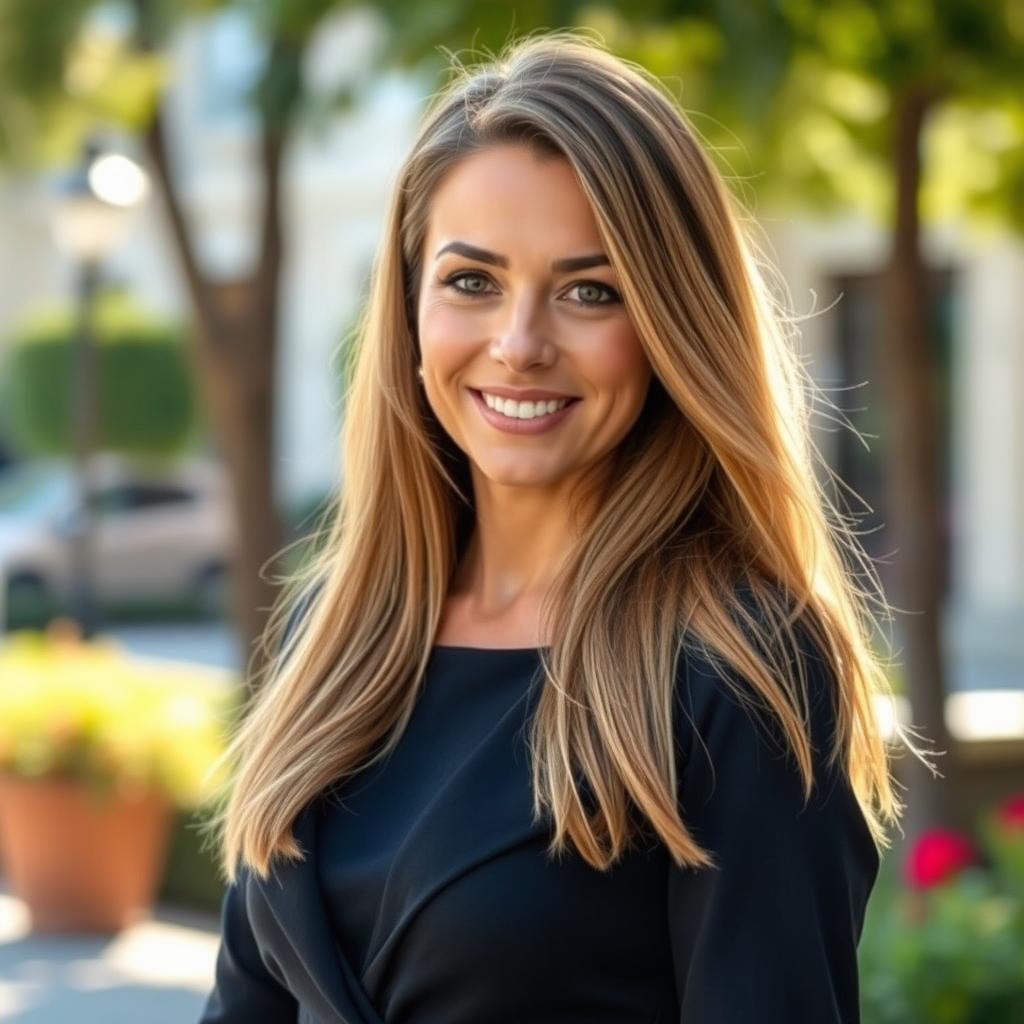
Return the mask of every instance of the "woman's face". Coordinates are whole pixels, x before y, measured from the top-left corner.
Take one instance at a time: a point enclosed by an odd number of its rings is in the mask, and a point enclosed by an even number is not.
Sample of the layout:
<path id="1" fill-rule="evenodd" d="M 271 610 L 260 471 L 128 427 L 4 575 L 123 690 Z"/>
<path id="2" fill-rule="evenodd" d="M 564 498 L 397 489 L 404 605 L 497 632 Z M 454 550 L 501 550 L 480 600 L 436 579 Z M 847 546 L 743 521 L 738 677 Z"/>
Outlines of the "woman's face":
<path id="1" fill-rule="evenodd" d="M 480 473 L 497 484 L 553 484 L 601 460 L 619 444 L 641 412 L 651 375 L 650 365 L 619 295 L 616 273 L 608 262 L 592 210 L 569 163 L 562 157 L 541 157 L 523 145 L 502 144 L 466 156 L 445 175 L 431 199 L 417 312 L 425 394 L 438 420 Z M 573 399 L 563 410 L 537 417 L 536 403 L 488 409 L 484 394 L 528 392 L 534 388 Z"/>

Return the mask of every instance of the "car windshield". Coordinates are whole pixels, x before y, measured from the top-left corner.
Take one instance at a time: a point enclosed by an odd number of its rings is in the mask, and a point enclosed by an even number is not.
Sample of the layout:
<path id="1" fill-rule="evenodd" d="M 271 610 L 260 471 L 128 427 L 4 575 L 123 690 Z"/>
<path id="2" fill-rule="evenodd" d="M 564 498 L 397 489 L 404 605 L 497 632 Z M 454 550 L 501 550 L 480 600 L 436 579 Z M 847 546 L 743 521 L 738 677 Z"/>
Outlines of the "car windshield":
<path id="1" fill-rule="evenodd" d="M 13 466 L 0 473 L 0 518 L 22 522 L 38 521 L 51 518 L 64 512 L 71 506 L 73 498 L 73 478 L 66 468 L 42 463 L 26 463 Z"/>

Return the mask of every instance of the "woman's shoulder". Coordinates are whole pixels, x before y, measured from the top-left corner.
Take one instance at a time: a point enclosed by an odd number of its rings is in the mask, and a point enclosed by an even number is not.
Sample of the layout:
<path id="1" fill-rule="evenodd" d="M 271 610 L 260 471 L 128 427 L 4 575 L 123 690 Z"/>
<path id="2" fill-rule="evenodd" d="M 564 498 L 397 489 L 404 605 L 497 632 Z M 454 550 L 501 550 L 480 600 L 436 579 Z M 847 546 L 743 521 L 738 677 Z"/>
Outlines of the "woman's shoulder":
<path id="1" fill-rule="evenodd" d="M 802 659 L 807 711 L 795 709 L 808 734 L 812 784 L 808 793 L 796 753 L 776 712 L 764 703 L 744 675 L 691 648 L 679 658 L 675 729 L 681 813 L 697 840 L 728 860 L 736 857 L 735 849 L 758 832 L 777 849 L 791 849 L 794 859 L 807 861 L 818 850 L 826 860 L 833 856 L 853 857 L 863 878 L 873 881 L 881 858 L 852 784 L 845 756 L 831 757 L 836 738 L 839 683 L 830 664 L 803 629 L 793 630 L 798 638 L 794 658 Z"/>
<path id="2" fill-rule="evenodd" d="M 674 708 L 677 751 L 691 772 L 701 772 L 701 761 L 714 777 L 717 759 L 730 758 L 762 771 L 768 762 L 788 763 L 791 774 L 797 775 L 796 761 L 779 715 L 750 680 L 723 656 L 691 636 L 682 643 L 677 663 Z M 784 649 L 769 651 L 775 664 L 787 664 L 794 683 L 803 689 L 806 700 L 794 704 L 786 680 L 781 680 L 769 666 L 769 674 L 778 686 L 777 695 L 806 723 L 815 777 L 820 781 L 830 771 L 825 762 L 836 738 L 839 681 L 828 659 L 814 641 L 804 620 L 793 624 L 793 639 L 770 640 Z M 727 777 L 742 778 L 729 772 Z"/>

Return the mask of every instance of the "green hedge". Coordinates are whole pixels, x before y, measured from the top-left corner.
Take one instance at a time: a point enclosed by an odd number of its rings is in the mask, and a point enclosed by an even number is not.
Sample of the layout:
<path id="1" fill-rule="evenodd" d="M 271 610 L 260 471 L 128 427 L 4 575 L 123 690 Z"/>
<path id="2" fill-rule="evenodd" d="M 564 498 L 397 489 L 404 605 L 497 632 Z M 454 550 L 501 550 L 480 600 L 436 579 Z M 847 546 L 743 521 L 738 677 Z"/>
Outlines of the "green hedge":
<path id="1" fill-rule="evenodd" d="M 177 322 L 150 314 L 121 292 L 103 292 L 97 297 L 92 329 L 96 355 L 97 393 L 97 448 L 129 455 L 164 456 L 186 451 L 197 438 L 201 426 L 198 397 L 185 350 L 183 329 Z M 73 308 L 62 306 L 35 311 L 22 322 L 7 341 L 5 364 L 0 372 L 0 412 L 4 432 L 25 455 L 67 455 L 72 451 L 75 371 L 75 325 Z"/>

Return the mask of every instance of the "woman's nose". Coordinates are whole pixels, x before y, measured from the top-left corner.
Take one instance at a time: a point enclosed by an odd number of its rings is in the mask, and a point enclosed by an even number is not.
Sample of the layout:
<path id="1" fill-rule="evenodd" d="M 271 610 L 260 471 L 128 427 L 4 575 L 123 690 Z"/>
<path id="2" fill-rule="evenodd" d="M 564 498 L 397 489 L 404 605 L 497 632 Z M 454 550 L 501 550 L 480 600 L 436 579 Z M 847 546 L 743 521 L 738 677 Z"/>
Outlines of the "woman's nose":
<path id="1" fill-rule="evenodd" d="M 502 319 L 497 328 L 493 345 L 493 355 L 518 371 L 550 360 L 554 347 L 550 338 L 547 320 L 538 295 L 525 292 L 506 303 L 502 313 Z"/>

